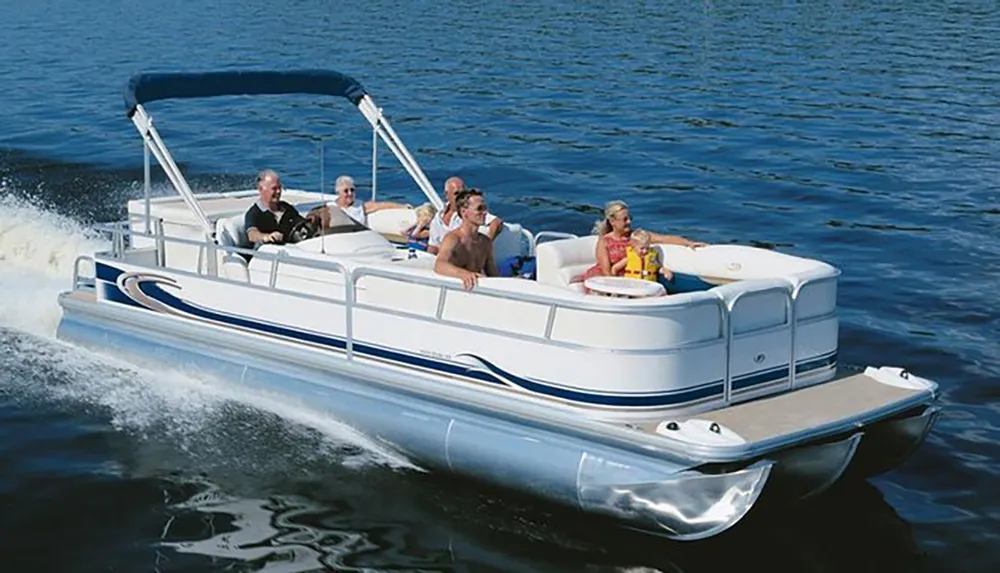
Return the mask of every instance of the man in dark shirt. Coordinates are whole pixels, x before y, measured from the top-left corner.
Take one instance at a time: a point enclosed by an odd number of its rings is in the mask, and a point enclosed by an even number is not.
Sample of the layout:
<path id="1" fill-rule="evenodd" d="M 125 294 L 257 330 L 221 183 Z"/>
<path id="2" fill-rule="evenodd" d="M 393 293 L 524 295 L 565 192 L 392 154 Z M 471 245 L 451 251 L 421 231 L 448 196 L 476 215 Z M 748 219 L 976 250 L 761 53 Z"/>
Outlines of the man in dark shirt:
<path id="1" fill-rule="evenodd" d="M 244 224 L 248 238 L 256 247 L 263 243 L 283 244 L 290 235 L 292 228 L 303 218 L 291 204 L 280 200 L 282 187 L 278 174 L 274 170 L 266 169 L 259 173 L 257 180 L 257 189 L 260 197 L 248 210 L 245 216 Z"/>

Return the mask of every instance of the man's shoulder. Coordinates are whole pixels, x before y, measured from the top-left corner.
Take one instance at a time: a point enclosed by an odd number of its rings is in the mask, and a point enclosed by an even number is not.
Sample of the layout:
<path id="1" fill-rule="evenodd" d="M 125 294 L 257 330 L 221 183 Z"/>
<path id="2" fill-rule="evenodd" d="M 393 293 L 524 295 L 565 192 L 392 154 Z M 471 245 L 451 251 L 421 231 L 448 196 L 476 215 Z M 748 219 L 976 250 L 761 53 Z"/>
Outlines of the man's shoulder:
<path id="1" fill-rule="evenodd" d="M 244 215 L 244 224 L 249 227 L 254 226 L 259 217 L 263 215 L 263 212 L 255 201 L 247 210 Z"/>
<path id="2" fill-rule="evenodd" d="M 450 241 L 460 241 L 462 238 L 462 234 L 459 229 L 449 230 L 445 229 L 441 236 L 442 243 L 447 240 Z"/>

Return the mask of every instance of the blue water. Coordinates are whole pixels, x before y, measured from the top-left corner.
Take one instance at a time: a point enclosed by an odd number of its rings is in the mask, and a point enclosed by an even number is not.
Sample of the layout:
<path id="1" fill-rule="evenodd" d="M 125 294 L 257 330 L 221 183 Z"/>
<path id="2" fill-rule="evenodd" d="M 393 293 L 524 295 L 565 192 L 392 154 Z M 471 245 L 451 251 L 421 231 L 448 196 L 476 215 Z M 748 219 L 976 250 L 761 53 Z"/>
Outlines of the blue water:
<path id="1" fill-rule="evenodd" d="M 1000 9 L 995 2 L 703 2 L 674 5 L 622 2 L 417 3 L 230 0 L 207 1 L 42 0 L 5 5 L 0 45 L 0 335 L 0 497 L 4 566 L 69 571 L 152 570 L 714 571 L 750 565 L 794 571 L 995 571 L 999 558 L 1000 312 L 997 308 L 1000 256 Z M 141 195 L 142 143 L 124 113 L 121 90 L 135 72 L 327 67 L 353 75 L 368 88 L 436 186 L 453 173 L 486 190 L 491 211 L 531 228 L 587 233 L 605 200 L 628 200 L 639 225 L 711 242 L 751 244 L 827 261 L 840 268 L 841 363 L 901 365 L 941 383 L 946 411 L 926 444 L 905 466 L 874 481 L 780 515 L 761 517 L 724 538 L 692 546 L 640 540 L 580 523 L 577 516 L 473 484 L 423 473 L 361 442 L 333 422 L 218 386 L 195 372 L 155 373 L 63 346 L 54 340 L 55 293 L 68 286 L 72 256 L 93 244 L 83 225 L 122 216 L 124 200 Z M 344 100 L 299 96 L 156 102 L 148 107 L 168 145 L 198 191 L 247 186 L 262 167 L 277 168 L 291 187 L 319 187 L 319 140 L 323 140 L 325 184 L 342 172 L 369 182 L 371 134 L 361 116 Z M 384 147 L 379 172 L 380 196 L 420 201 L 416 188 Z"/>

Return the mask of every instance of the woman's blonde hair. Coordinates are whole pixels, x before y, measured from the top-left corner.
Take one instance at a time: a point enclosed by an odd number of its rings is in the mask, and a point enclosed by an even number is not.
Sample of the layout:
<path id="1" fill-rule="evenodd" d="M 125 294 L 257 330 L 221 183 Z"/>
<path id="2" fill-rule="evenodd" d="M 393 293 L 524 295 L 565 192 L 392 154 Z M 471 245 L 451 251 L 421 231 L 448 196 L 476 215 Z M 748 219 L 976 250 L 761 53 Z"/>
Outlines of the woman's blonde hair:
<path id="1" fill-rule="evenodd" d="M 610 219 L 622 210 L 628 210 L 628 205 L 624 201 L 618 200 L 614 200 L 606 203 L 604 210 L 604 218 L 596 221 L 591 233 L 602 236 L 612 231 Z"/>

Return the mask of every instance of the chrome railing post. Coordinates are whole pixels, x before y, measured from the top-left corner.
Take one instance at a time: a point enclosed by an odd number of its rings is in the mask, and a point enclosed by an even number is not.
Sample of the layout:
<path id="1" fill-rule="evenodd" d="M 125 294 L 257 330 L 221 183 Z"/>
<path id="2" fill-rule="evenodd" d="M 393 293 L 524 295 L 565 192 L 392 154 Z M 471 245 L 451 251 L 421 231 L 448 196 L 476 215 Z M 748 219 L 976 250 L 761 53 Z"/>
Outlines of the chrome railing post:
<path id="1" fill-rule="evenodd" d="M 277 252 L 275 256 L 272 260 L 272 263 L 269 276 L 269 288 L 275 288 L 277 276 L 279 261 L 284 255 L 285 251 L 282 250 Z"/>
<path id="2" fill-rule="evenodd" d="M 447 292 L 447 288 L 442 285 L 439 289 L 439 293 L 435 315 L 435 319 L 439 321 L 442 319 L 443 312 L 446 301 Z"/>
<path id="3" fill-rule="evenodd" d="M 788 311 L 790 326 L 790 354 L 789 377 L 788 386 L 789 390 L 794 389 L 797 371 L 796 356 L 796 333 L 797 319 L 796 315 L 797 299 L 799 291 L 803 283 L 801 283 L 788 295 Z"/>
<path id="4" fill-rule="evenodd" d="M 353 317 L 357 295 L 356 291 L 357 287 L 353 272 L 347 269 L 342 269 L 345 287 L 345 332 L 346 344 L 345 348 L 347 360 L 353 360 Z"/>
<path id="5" fill-rule="evenodd" d="M 92 287 L 96 287 L 96 265 L 92 256 L 86 255 L 80 255 L 75 258 L 73 265 L 72 282 L 73 291 L 80 289 L 82 283 Z M 79 268 L 82 261 L 91 261 L 91 266 L 95 271 L 95 275 L 94 279 L 88 280 L 85 284 L 82 278 L 81 280 Z"/>
<path id="6" fill-rule="evenodd" d="M 163 218 L 157 218 L 155 225 L 155 242 L 157 266 L 162 267 L 166 267 L 165 247 Z"/>
<path id="7" fill-rule="evenodd" d="M 556 304 L 551 304 L 548 311 L 545 330 L 544 337 L 547 340 L 551 340 L 551 336 L 554 324 L 557 308 Z"/>
<path id="8" fill-rule="evenodd" d="M 789 336 L 788 343 L 788 350 L 791 356 L 788 362 L 788 388 L 790 391 L 795 384 L 795 307 L 794 292 L 790 291 L 785 296 L 785 314 L 788 318 L 788 332 Z"/>
<path id="9" fill-rule="evenodd" d="M 124 232 L 120 224 L 113 230 L 113 256 L 117 259 L 124 259 Z"/>
<path id="10" fill-rule="evenodd" d="M 725 310 L 726 346 L 726 363 L 723 394 L 723 400 L 726 405 L 731 404 L 732 386 L 732 349 L 734 334 L 734 325 L 732 319 L 732 311 L 740 296 L 739 293 L 730 304 L 724 304 Z"/>

